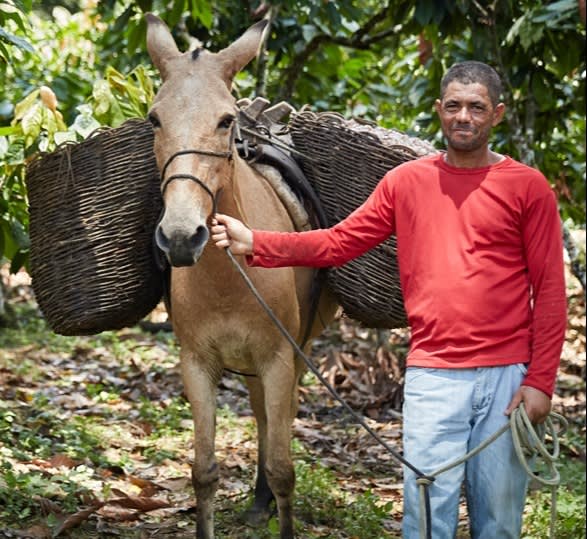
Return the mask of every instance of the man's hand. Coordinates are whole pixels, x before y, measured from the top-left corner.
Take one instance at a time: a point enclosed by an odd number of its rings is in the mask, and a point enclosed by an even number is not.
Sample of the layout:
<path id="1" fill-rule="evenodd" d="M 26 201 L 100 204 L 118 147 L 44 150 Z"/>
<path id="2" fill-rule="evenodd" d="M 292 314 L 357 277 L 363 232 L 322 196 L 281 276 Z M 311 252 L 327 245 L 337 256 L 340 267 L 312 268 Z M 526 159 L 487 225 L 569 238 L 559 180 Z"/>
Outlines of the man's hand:
<path id="1" fill-rule="evenodd" d="M 253 232 L 248 228 L 239 220 L 222 214 L 216 214 L 212 220 L 211 236 L 217 247 L 221 249 L 229 247 L 233 254 L 242 255 L 249 255 L 253 253 Z"/>
<path id="2" fill-rule="evenodd" d="M 504 414 L 509 416 L 518 405 L 523 401 L 526 412 L 531 422 L 535 424 L 540 424 L 544 422 L 548 416 L 551 410 L 551 399 L 543 392 L 530 386 L 524 386 L 522 385 L 515 394 Z"/>

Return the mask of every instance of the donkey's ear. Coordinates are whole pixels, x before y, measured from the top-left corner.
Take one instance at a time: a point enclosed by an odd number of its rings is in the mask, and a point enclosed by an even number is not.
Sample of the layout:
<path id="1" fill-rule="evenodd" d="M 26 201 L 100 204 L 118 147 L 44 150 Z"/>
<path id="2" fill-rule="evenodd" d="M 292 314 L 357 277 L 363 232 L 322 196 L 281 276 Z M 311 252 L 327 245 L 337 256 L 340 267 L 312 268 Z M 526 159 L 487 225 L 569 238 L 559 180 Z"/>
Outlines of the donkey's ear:
<path id="1" fill-rule="evenodd" d="M 167 68 L 169 60 L 178 56 L 181 54 L 177 47 L 173 38 L 166 24 L 158 17 L 151 13 L 147 13 L 145 16 L 147 24 L 147 50 L 155 66 L 159 71 L 163 79 L 167 78 L 168 72 Z"/>
<path id="2" fill-rule="evenodd" d="M 245 33 L 229 46 L 218 53 L 218 55 L 223 65 L 224 69 L 223 78 L 230 89 L 234 76 L 252 60 L 256 56 L 263 38 L 264 31 L 268 22 L 267 20 L 261 20 L 249 28 Z"/>

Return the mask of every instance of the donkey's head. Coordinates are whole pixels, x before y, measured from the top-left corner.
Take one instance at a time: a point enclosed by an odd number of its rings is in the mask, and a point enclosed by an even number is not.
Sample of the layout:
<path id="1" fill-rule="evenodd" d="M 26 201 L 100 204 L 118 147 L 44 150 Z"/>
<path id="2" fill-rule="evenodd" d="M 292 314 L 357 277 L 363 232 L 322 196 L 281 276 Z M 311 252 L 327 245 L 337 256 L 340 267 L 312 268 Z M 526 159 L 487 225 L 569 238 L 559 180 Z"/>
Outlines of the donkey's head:
<path id="1" fill-rule="evenodd" d="M 256 55 L 266 23 L 262 21 L 252 26 L 234 43 L 216 54 L 200 48 L 192 52 L 180 53 L 166 25 L 156 16 L 147 14 L 147 46 L 150 57 L 162 76 L 163 83 L 148 115 L 154 129 L 154 151 L 162 177 L 162 190 L 164 205 L 164 214 L 156 230 L 156 242 L 173 266 L 189 266 L 197 262 L 209 237 L 207 221 L 214 209 L 217 194 L 232 181 L 233 126 L 236 114 L 235 100 L 230 91 L 234 75 Z"/>

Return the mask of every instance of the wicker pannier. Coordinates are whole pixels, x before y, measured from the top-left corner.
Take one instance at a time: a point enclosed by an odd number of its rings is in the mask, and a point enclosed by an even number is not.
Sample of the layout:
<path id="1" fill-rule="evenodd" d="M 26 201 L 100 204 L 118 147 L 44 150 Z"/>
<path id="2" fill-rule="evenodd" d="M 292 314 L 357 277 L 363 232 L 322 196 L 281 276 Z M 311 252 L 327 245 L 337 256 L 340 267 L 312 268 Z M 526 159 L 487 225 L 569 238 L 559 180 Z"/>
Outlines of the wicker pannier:
<path id="1" fill-rule="evenodd" d="M 359 123 L 353 120 L 346 120 L 339 114 L 304 111 L 294 115 L 289 124 L 290 133 L 295 147 L 305 158 L 301 158 L 301 167 L 317 193 L 325 211 L 330 227 L 341 221 L 366 200 L 377 184 L 387 171 L 406 161 L 435 153 L 435 149 L 428 143 L 400 132 Z M 399 281 L 395 236 L 387 240 L 358 258 L 338 268 L 328 269 L 327 283 L 348 316 L 369 327 L 380 328 L 405 327 L 407 323 Z"/>
<path id="2" fill-rule="evenodd" d="M 68 335 L 92 334 L 134 325 L 157 305 L 162 295 L 162 277 L 154 261 L 152 241 L 153 232 L 162 206 L 159 188 L 159 176 L 153 152 L 153 137 L 151 125 L 143 119 L 128 120 L 121 127 L 100 129 L 83 142 L 64 144 L 52 153 L 39 154 L 27 167 L 26 178 L 29 202 L 31 247 L 30 266 L 33 288 L 39 306 L 51 328 L 57 333 Z"/>

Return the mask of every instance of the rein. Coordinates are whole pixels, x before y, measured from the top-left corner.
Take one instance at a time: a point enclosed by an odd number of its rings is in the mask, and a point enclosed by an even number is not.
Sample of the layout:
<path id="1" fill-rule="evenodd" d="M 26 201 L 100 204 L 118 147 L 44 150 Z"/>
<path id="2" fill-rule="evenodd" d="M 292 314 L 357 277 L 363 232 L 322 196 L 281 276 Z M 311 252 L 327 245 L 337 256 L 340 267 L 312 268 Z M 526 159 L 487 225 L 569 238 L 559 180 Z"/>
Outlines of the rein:
<path id="1" fill-rule="evenodd" d="M 426 517 L 426 534 L 423 536 L 427 539 L 432 539 L 430 532 L 431 528 L 430 515 L 430 499 L 429 492 L 427 487 L 434 482 L 435 477 L 427 475 L 422 472 L 395 450 L 373 430 L 359 414 L 345 401 L 325 378 L 309 357 L 306 355 L 261 296 L 250 279 L 236 259 L 229 248 L 225 248 L 226 253 L 256 299 L 279 330 L 292 346 L 297 354 L 302 358 L 309 369 L 327 389 L 334 399 L 338 401 L 360 426 L 361 426 L 381 445 L 389 452 L 394 459 L 410 469 L 417 475 L 418 480 L 422 480 L 423 488 L 423 502 L 425 509 L 424 513 Z"/>
<path id="2" fill-rule="evenodd" d="M 568 424 L 565 418 L 556 412 L 550 412 L 544 425 L 534 425 L 529 421 L 523 402 L 512 412 L 509 422 L 466 454 L 428 474 L 422 472 L 386 443 L 345 400 L 337 392 L 303 351 L 261 296 L 250 279 L 229 249 L 225 248 L 226 253 L 261 306 L 282 334 L 290 343 L 298 355 L 302 358 L 309 369 L 352 417 L 361 426 L 381 445 L 387 450 L 394 459 L 413 471 L 417 475 L 416 482 L 419 488 L 420 502 L 420 539 L 432 539 L 431 530 L 431 509 L 429 488 L 438 475 L 464 463 L 484 449 L 507 431 L 511 430 L 515 452 L 520 462 L 529 477 L 551 487 L 551 502 L 550 539 L 554 539 L 556 512 L 556 490 L 560 482 L 560 475 L 555 467 L 559 454 L 559 445 L 558 436 L 564 434 Z M 540 477 L 532 472 L 528 462 L 538 455 L 544 459 L 550 472 L 550 477 Z M 546 433 L 550 436 L 554 448 L 551 454 L 546 448 L 545 441 Z M 555 428 L 553 420 L 559 423 L 559 429 Z"/>
<path id="3" fill-rule="evenodd" d="M 173 174 L 166 179 L 165 175 L 169 166 L 175 158 L 184 155 L 202 155 L 229 159 L 229 161 L 233 159 L 233 151 L 219 151 L 200 149 L 185 149 L 174 153 L 166 161 L 161 172 L 161 196 L 163 197 L 168 186 L 174 180 L 188 180 L 194 182 L 208 194 L 212 201 L 212 215 L 216 215 L 220 191 L 215 195 L 201 179 L 192 174 Z M 297 178 L 297 186 L 312 203 L 316 211 L 321 226 L 326 226 L 326 219 L 313 191 Z M 313 299 L 310 311 L 311 313 L 302 343 L 306 342 L 308 338 L 316 311 L 320 293 L 321 276 L 318 275 L 314 284 L 316 285 L 312 295 Z M 258 134 L 258 131 L 253 131 L 235 124 L 231 138 L 233 143 L 240 138 L 240 130 Z M 154 243 L 155 259 L 160 270 L 166 271 L 166 261 L 158 253 L 157 248 Z M 171 314 L 171 302 L 169 285 L 164 285 L 164 299 L 167 310 Z M 255 377 L 258 375 L 240 372 L 225 368 L 227 372 L 248 377 Z M 245 146 L 244 150 L 237 145 L 236 149 L 240 154 L 242 149 L 248 155 L 246 140 L 244 140 Z M 280 170 L 279 164 L 283 166 L 283 162 L 271 163 Z M 165 211 L 163 207 L 159 221 L 161 220 Z M 267 139 L 274 144 L 278 139 Z M 284 146 L 293 151 L 289 145 Z M 303 174 L 300 169 L 299 174 Z"/>
<path id="4" fill-rule="evenodd" d="M 431 539 L 431 512 L 429 487 L 435 480 L 438 475 L 464 462 L 481 451 L 507 431 L 511 429 L 517 456 L 530 477 L 536 478 L 528 464 L 528 455 L 540 454 L 550 464 L 551 478 L 538 478 L 543 484 L 550 485 L 552 490 L 550 538 L 554 538 L 554 525 L 556 514 L 556 488 L 560 483 L 560 478 L 554 464 L 558 457 L 559 448 L 557 434 L 563 434 L 566 429 L 566 419 L 552 411 L 546 423 L 547 428 L 541 428 L 538 435 L 527 417 L 523 404 L 512 414 L 509 422 L 477 447 L 465 455 L 428 474 L 422 472 L 395 450 L 372 429 L 366 422 L 338 393 L 324 377 L 275 315 L 260 295 L 252 282 L 230 250 L 225 248 L 227 255 L 261 306 L 283 335 L 290 343 L 298 355 L 302 358 L 309 369 L 352 417 L 361 426 L 371 435 L 373 439 L 385 448 L 394 459 L 413 471 L 416 475 L 420 493 L 420 538 Z M 168 158 L 161 172 L 161 195 L 163 196 L 170 182 L 177 180 L 189 180 L 200 186 L 212 199 L 212 216 L 217 213 L 217 198 L 203 181 L 194 175 L 186 174 L 174 174 L 165 179 L 165 174 L 172 161 L 178 156 L 193 154 L 232 159 L 232 152 L 195 149 L 189 149 L 176 152 Z M 555 446 L 553 453 L 549 454 L 543 443 L 547 429 Z M 260 132 L 241 128 L 275 145 L 277 139 L 260 136 Z M 551 418 L 557 419 L 562 428 L 557 432 Z M 281 146 L 299 155 L 289 144 L 281 143 Z M 247 376 L 255 376 L 251 375 L 228 370 L 236 374 Z"/>

